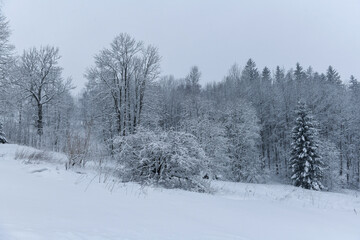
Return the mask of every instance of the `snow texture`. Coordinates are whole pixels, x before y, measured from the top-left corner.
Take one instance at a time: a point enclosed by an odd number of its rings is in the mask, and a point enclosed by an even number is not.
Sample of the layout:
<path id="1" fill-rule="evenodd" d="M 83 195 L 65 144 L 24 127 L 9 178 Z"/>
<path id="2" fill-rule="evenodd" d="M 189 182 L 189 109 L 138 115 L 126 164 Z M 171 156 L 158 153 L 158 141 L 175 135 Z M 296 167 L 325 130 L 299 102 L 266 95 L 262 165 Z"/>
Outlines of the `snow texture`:
<path id="1" fill-rule="evenodd" d="M 317 192 L 284 185 L 270 185 L 217 182 L 213 182 L 214 194 L 197 193 L 180 190 L 167 190 L 147 187 L 143 188 L 136 184 L 121 184 L 99 183 L 99 177 L 92 172 L 86 170 L 84 174 L 78 174 L 74 171 L 65 171 L 63 165 L 61 167 L 52 163 L 23 164 L 22 160 L 14 160 L 15 153 L 20 147 L 15 144 L 0 145 L 0 240 L 11 240 L 78 240 L 83 239 L 90 240 L 149 239 L 160 240 L 165 239 L 254 240 L 323 239 L 330 240 L 335 239 L 358 240 L 360 236 L 360 193 L 355 191 L 340 193 Z"/>

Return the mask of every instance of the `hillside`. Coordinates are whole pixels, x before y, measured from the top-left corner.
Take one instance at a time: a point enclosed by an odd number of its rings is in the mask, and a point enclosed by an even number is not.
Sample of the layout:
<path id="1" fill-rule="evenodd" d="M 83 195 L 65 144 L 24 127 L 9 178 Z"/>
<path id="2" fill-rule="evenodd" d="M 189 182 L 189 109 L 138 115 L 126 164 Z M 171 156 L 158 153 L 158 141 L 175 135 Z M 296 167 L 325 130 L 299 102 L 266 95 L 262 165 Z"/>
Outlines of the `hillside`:
<path id="1" fill-rule="evenodd" d="M 84 239 L 88 240 L 121 239 L 181 239 L 262 240 L 333 239 L 360 240 L 360 193 L 353 191 L 341 193 L 315 192 L 284 185 L 262 185 L 222 182 L 216 182 L 212 184 L 215 190 L 214 194 L 207 194 L 147 187 L 143 188 L 136 184 L 125 184 L 99 183 L 99 177 L 91 171 L 84 171 L 80 174 L 75 171 L 66 171 L 62 164 L 45 163 L 37 164 L 25 164 L 20 160 L 14 160 L 15 153 L 20 147 L 16 145 L 0 145 L 0 240 L 41 240 Z"/>

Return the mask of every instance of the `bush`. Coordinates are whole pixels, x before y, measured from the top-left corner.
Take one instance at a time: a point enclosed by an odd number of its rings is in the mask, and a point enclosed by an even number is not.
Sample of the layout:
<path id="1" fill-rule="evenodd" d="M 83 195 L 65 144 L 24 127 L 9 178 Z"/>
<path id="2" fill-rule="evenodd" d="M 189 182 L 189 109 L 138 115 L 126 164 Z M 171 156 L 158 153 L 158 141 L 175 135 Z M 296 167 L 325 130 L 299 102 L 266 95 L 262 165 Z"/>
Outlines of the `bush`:
<path id="1" fill-rule="evenodd" d="M 67 137 L 67 147 L 66 151 L 65 151 L 68 158 L 68 161 L 65 166 L 67 170 L 68 169 L 71 168 L 75 166 L 80 167 L 85 167 L 87 155 L 89 151 L 89 139 L 90 139 L 89 135 L 83 136 L 79 134 L 69 134 Z"/>
<path id="2" fill-rule="evenodd" d="M 141 183 L 154 183 L 169 188 L 180 188 L 188 190 L 203 191 L 207 190 L 206 182 L 202 178 L 206 165 L 205 154 L 194 136 L 186 133 L 173 131 L 156 133 L 154 132 L 139 130 L 136 134 L 123 137 L 119 137 L 116 141 L 118 152 L 116 155 L 119 165 L 118 170 L 121 176 L 124 181 L 133 181 Z"/>

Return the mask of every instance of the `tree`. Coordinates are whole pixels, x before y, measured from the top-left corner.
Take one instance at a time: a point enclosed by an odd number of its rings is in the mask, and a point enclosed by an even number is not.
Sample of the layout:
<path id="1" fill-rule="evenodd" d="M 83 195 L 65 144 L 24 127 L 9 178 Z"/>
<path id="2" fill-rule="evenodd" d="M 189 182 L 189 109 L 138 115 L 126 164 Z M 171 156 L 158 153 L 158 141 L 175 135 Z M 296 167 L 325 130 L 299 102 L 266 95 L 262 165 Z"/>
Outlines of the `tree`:
<path id="1" fill-rule="evenodd" d="M 44 106 L 48 105 L 58 97 L 70 89 L 71 89 L 71 80 L 64 81 L 62 77 L 62 68 L 57 65 L 60 57 L 58 48 L 47 46 L 39 49 L 33 48 L 24 52 L 20 60 L 18 77 L 14 78 L 13 84 L 17 85 L 25 98 L 30 98 L 34 105 L 35 105 L 37 118 L 35 126 L 36 126 L 39 139 L 38 145 L 41 146 L 42 142 L 41 138 L 44 132 Z"/>
<path id="2" fill-rule="evenodd" d="M 195 95 L 200 93 L 200 87 L 201 87 L 199 83 L 201 76 L 201 72 L 200 72 L 198 67 L 197 66 L 193 66 L 190 71 L 190 72 L 186 78 L 185 79 L 186 83 L 186 87 L 187 93 L 191 95 Z"/>
<path id="3" fill-rule="evenodd" d="M 157 47 L 149 46 L 145 47 L 141 41 L 137 41 L 128 34 L 122 33 L 115 37 L 109 48 L 102 50 L 99 54 L 95 56 L 95 67 L 91 68 L 87 73 L 87 78 L 93 82 L 99 91 L 99 98 L 103 99 L 104 97 L 108 98 L 109 102 L 112 106 L 113 116 L 116 122 L 111 124 L 116 126 L 116 134 L 124 136 L 135 132 L 136 128 L 140 123 L 141 117 L 143 111 L 145 94 L 147 86 L 159 76 L 160 58 Z"/>
<path id="4" fill-rule="evenodd" d="M 340 76 L 336 70 L 331 66 L 329 66 L 327 70 L 326 77 L 328 82 L 332 84 L 341 84 Z"/>
<path id="5" fill-rule="evenodd" d="M 360 107 L 358 103 L 360 100 L 360 84 L 354 76 L 350 76 L 350 84 L 349 91 L 350 89 L 349 103 L 347 104 L 348 108 L 347 114 L 349 115 L 349 126 L 347 140 L 347 144 L 349 152 L 347 155 L 349 160 L 347 164 L 348 174 L 351 174 L 349 185 L 354 186 L 360 188 Z"/>
<path id="6" fill-rule="evenodd" d="M 323 164 L 318 153 L 317 131 L 314 125 L 313 119 L 309 114 L 305 104 L 301 102 L 299 102 L 296 113 L 297 113 L 296 125 L 293 129 L 293 133 L 292 137 L 293 139 L 290 163 L 292 170 L 292 179 L 295 186 L 301 187 L 306 189 L 319 190 L 324 188 L 321 182 L 323 175 Z"/>
<path id="7" fill-rule="evenodd" d="M 295 81 L 299 82 L 299 81 L 303 80 L 303 79 L 305 75 L 304 70 L 303 72 L 303 67 L 298 63 L 296 63 L 296 67 L 294 73 Z"/>
<path id="8" fill-rule="evenodd" d="M 259 80 L 260 75 L 256 67 L 256 63 L 250 58 L 247 62 L 245 67 L 243 71 L 242 72 L 241 80 L 245 82 L 249 82 L 252 83 Z"/>
<path id="9" fill-rule="evenodd" d="M 184 127 L 186 132 L 192 133 L 195 134 L 190 130 L 197 127 L 195 126 L 198 122 L 198 118 L 200 114 L 200 93 L 201 87 L 199 83 L 201 75 L 201 73 L 198 68 L 197 66 L 193 66 L 190 71 L 190 72 L 185 79 L 185 93 L 184 93 L 186 97 L 184 101 L 183 102 L 183 106 L 185 114 L 185 118 Z"/>
<path id="10" fill-rule="evenodd" d="M 360 92 L 360 85 L 357 79 L 352 75 L 350 77 L 350 90 L 351 90 L 356 93 L 359 94 Z"/>
<path id="11" fill-rule="evenodd" d="M 10 69 L 12 69 L 13 64 L 14 60 L 13 53 L 14 47 L 9 41 L 10 35 L 11 33 L 8 21 L 5 19 L 0 10 L 0 116 L 6 115 L 12 112 L 12 108 L 8 108 L 10 104 L 14 98 L 12 95 L 14 91 L 13 92 L 9 83 L 9 77 Z"/>
<path id="12" fill-rule="evenodd" d="M 282 83 L 283 83 L 283 82 L 285 78 L 284 70 L 282 69 L 278 66 L 277 65 L 276 70 L 274 78 L 275 76 L 275 82 L 279 84 Z"/>
<path id="13" fill-rule="evenodd" d="M 237 181 L 254 182 L 258 182 L 262 181 L 261 170 L 261 163 L 259 147 L 260 133 L 260 128 L 258 124 L 258 119 L 254 108 L 249 104 L 243 101 L 239 101 L 235 103 L 228 103 L 228 108 L 224 117 L 225 131 L 226 137 L 228 141 L 227 145 L 228 153 L 231 163 L 231 179 Z"/>
<path id="14" fill-rule="evenodd" d="M 182 102 L 184 98 L 179 86 L 180 86 L 181 82 L 177 80 L 172 76 L 165 76 L 160 79 L 158 86 L 160 93 L 156 95 L 160 100 L 160 104 L 159 105 L 161 109 L 160 112 L 159 120 L 158 124 L 163 130 L 167 131 L 171 129 L 175 130 L 179 130 L 182 117 L 184 116 Z M 153 103 L 156 101 L 152 101 Z"/>
<path id="15" fill-rule="evenodd" d="M 3 131 L 3 125 L 0 121 L 0 143 L 5 144 L 3 143 L 7 143 L 7 140 L 4 132 Z"/>
<path id="16" fill-rule="evenodd" d="M 271 84 L 271 73 L 269 69 L 270 68 L 264 67 L 263 71 L 262 72 L 262 78 L 261 76 L 262 83 L 269 84 Z"/>
<path id="17" fill-rule="evenodd" d="M 13 60 L 13 54 L 14 46 L 11 44 L 9 42 L 10 35 L 11 33 L 8 21 L 6 19 L 2 14 L 0 11 L 0 78 L 3 78 L 2 79 L 6 77 L 9 71 L 8 72 L 9 65 Z"/>
<path id="18" fill-rule="evenodd" d="M 345 178 L 339 175 L 340 158 L 340 154 L 334 143 L 324 140 L 319 143 L 319 153 L 321 154 L 321 158 L 324 163 L 324 176 L 322 182 L 326 187 L 327 189 L 332 190 L 336 190 L 341 188 L 344 187 L 346 180 Z"/>

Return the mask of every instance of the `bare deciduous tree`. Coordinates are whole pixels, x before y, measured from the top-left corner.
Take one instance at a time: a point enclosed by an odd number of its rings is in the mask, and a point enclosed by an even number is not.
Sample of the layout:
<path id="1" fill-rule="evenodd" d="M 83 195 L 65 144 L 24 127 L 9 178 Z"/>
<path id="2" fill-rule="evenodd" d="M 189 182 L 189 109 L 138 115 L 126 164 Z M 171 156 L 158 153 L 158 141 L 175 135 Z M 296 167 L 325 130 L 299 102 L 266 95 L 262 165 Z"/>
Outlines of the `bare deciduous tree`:
<path id="1" fill-rule="evenodd" d="M 61 75 L 62 73 L 62 68 L 58 66 L 58 61 L 60 57 L 58 48 L 47 46 L 39 49 L 33 48 L 27 51 L 25 51 L 20 59 L 18 66 L 18 76 L 14 78 L 13 83 L 20 88 L 23 98 L 30 98 L 36 107 L 37 117 L 36 127 L 39 138 L 39 145 L 41 145 L 41 137 L 43 134 L 43 129 L 44 123 L 43 116 L 44 106 L 48 104 L 56 98 L 71 88 L 71 79 L 64 81 Z"/>
<path id="2" fill-rule="evenodd" d="M 159 71 L 159 67 L 160 57 L 157 48 L 152 46 L 144 47 L 143 43 L 137 41 L 127 34 L 120 34 L 114 39 L 109 48 L 101 51 L 95 58 L 95 66 L 87 72 L 87 78 L 93 80 L 104 93 L 110 96 L 115 114 L 117 134 L 124 136 L 133 133 L 140 122 L 140 118 L 143 108 L 146 85 L 158 77 Z"/>

